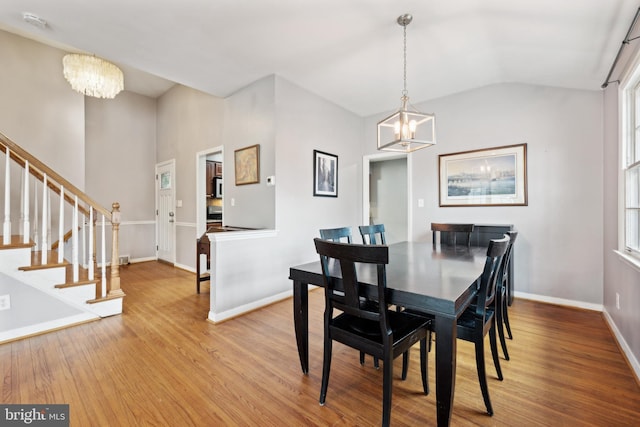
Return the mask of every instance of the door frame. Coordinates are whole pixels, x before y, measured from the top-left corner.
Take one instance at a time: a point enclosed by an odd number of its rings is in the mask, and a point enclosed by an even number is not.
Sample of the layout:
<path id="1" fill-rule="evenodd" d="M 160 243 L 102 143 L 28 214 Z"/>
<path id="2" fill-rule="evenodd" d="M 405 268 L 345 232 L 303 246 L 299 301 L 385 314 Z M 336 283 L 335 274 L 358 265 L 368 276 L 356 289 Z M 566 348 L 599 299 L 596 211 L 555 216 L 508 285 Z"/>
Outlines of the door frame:
<path id="1" fill-rule="evenodd" d="M 407 166 L 407 237 L 407 241 L 411 241 L 411 236 L 413 236 L 413 215 L 411 202 L 413 193 L 412 188 L 412 157 L 410 154 L 393 152 L 383 152 L 363 156 L 362 195 L 362 224 L 369 224 L 370 202 L 370 184 L 369 179 L 371 162 L 391 160 L 406 158 Z"/>
<path id="2" fill-rule="evenodd" d="M 172 192 L 171 199 L 171 206 L 173 207 L 174 217 L 174 225 L 169 234 L 172 241 L 170 258 L 169 262 L 175 265 L 176 259 L 176 224 L 175 220 L 176 204 L 176 189 L 177 185 L 176 168 L 176 163 L 175 158 L 155 164 L 155 209 L 156 213 L 155 220 L 155 232 L 156 254 L 156 259 L 159 260 L 159 223 L 158 219 L 159 215 L 159 191 L 160 191 L 158 182 L 159 178 L 158 172 L 161 167 L 169 166 L 171 171 L 172 178 L 171 186 Z"/>
<path id="3" fill-rule="evenodd" d="M 196 167 L 195 166 L 196 174 L 195 196 L 196 206 L 196 238 L 198 238 L 207 231 L 206 221 L 207 215 L 205 207 L 206 203 L 206 160 L 209 155 L 220 153 L 223 159 L 223 186 L 225 181 L 224 178 L 225 173 L 224 160 L 224 146 L 218 146 L 197 152 L 195 157 Z M 223 204 L 223 222 L 224 220 L 224 202 Z M 225 193 L 223 190 L 223 196 Z"/>

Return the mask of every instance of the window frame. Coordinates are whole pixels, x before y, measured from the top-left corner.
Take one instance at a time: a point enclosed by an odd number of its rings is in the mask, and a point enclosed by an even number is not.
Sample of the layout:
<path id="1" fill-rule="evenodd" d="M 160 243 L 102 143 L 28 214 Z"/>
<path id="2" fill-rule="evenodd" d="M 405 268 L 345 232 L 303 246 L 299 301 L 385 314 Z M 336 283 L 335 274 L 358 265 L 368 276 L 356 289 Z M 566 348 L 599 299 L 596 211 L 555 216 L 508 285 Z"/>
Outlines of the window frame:
<path id="1" fill-rule="evenodd" d="M 618 253 L 629 262 L 640 269 L 640 179 L 637 184 L 636 191 L 637 208 L 631 208 L 637 210 L 636 230 L 637 238 L 636 247 L 627 244 L 629 190 L 628 185 L 628 173 L 635 170 L 640 178 L 640 52 L 639 50 L 625 75 L 620 81 L 618 94 L 619 104 L 619 122 L 620 130 L 618 163 L 619 161 L 618 192 L 619 196 L 618 223 Z M 629 161 L 630 157 L 634 157 L 633 161 Z"/>

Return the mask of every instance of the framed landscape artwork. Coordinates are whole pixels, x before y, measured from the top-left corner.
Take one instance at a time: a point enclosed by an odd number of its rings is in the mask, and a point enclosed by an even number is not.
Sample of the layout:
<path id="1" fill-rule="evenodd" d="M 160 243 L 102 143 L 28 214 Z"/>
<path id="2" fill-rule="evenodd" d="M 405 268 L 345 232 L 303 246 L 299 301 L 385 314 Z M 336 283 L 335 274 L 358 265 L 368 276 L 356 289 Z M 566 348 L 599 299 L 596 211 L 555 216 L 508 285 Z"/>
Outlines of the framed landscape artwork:
<path id="1" fill-rule="evenodd" d="M 235 185 L 241 185 L 259 183 L 259 153 L 260 145 L 256 144 L 251 146 L 236 150 L 234 151 L 235 175 Z"/>
<path id="2" fill-rule="evenodd" d="M 439 194 L 440 206 L 527 206 L 527 144 L 514 145 L 439 155 Z"/>
<path id="3" fill-rule="evenodd" d="M 314 175 L 314 181 L 313 196 L 332 197 L 337 197 L 338 193 L 338 156 L 316 150 L 313 151 L 314 163 L 314 167 L 313 171 Z"/>

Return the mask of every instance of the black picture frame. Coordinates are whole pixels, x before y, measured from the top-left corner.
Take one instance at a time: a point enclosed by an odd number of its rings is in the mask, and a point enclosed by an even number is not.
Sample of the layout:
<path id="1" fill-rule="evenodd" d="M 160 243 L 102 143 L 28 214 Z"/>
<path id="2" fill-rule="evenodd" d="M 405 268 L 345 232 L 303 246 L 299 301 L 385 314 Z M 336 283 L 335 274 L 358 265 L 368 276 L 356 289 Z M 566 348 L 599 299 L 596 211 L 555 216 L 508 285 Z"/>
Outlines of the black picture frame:
<path id="1" fill-rule="evenodd" d="M 338 157 L 339 156 L 317 150 L 313 150 L 313 196 L 320 197 L 338 197 Z"/>

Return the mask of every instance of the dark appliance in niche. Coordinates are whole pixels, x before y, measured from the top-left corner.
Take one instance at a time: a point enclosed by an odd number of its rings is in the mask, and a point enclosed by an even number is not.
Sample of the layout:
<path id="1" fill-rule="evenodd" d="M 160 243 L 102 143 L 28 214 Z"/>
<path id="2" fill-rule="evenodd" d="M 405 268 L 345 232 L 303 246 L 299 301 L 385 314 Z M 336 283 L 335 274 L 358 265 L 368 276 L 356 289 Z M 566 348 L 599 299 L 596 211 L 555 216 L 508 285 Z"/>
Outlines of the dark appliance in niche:
<path id="1" fill-rule="evenodd" d="M 208 206 L 207 207 L 207 220 L 210 221 L 221 221 L 222 219 L 222 207 L 220 206 L 214 206 L 210 205 Z"/>
<path id="2" fill-rule="evenodd" d="M 223 182 L 221 177 L 214 177 L 213 180 L 213 192 L 212 196 L 215 198 L 222 198 Z"/>

